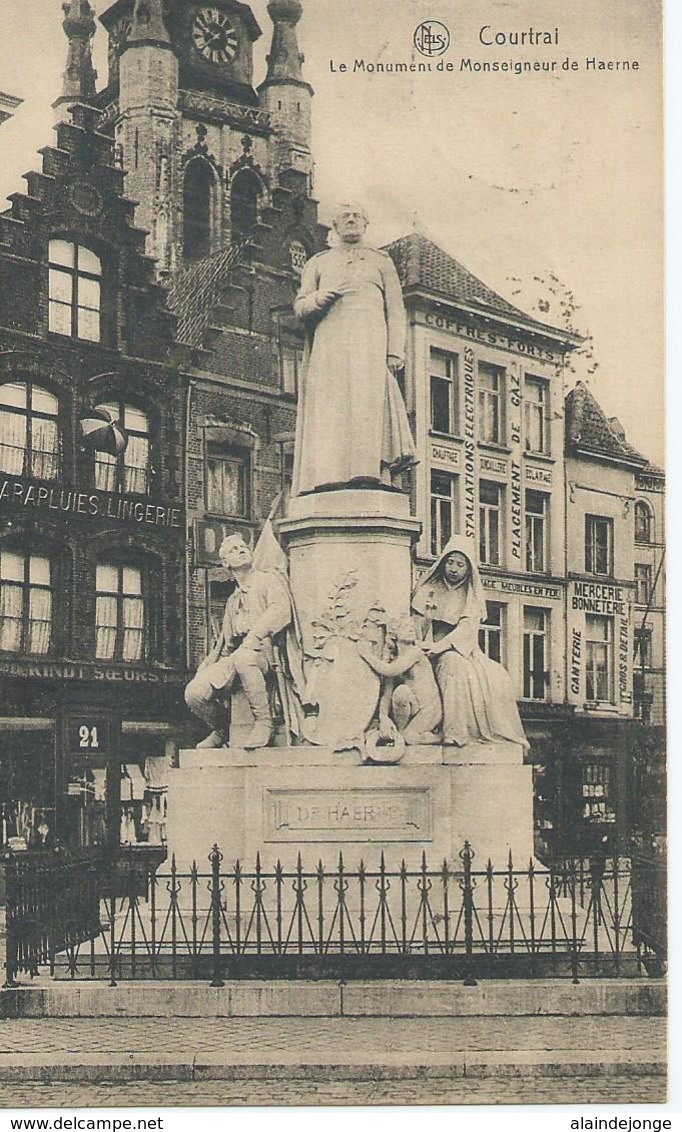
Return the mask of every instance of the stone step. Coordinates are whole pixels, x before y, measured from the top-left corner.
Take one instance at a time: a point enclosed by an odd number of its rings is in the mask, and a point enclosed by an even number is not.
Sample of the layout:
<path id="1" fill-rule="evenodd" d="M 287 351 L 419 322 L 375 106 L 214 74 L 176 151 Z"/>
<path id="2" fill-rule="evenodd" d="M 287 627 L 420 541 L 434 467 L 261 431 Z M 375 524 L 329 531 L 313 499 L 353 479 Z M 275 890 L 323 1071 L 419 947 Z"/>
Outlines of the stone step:
<path id="1" fill-rule="evenodd" d="M 364 1019 L 386 1017 L 539 1017 L 543 1016 L 584 1017 L 662 1017 L 666 1010 L 666 982 L 642 979 L 587 979 L 576 985 L 568 979 L 536 979 L 482 980 L 473 988 L 454 981 L 354 981 L 344 984 L 329 980 L 259 980 L 227 981 L 222 988 L 210 987 L 206 981 L 123 981 L 111 989 L 103 975 L 98 981 L 36 979 L 31 984 L 3 990 L 0 994 L 0 1018 L 174 1017 L 195 1018 L 328 1017 Z"/>

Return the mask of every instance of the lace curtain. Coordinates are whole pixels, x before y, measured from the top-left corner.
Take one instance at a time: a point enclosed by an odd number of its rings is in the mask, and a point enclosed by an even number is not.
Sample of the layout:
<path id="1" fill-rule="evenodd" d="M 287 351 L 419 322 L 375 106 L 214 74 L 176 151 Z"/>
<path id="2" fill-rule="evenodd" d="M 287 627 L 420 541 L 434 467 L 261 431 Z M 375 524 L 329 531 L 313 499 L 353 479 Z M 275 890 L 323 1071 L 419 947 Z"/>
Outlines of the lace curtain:
<path id="1" fill-rule="evenodd" d="M 0 587 L 0 650 L 18 652 L 22 650 L 22 636 L 23 606 L 25 590 L 23 586 L 5 582 Z M 31 587 L 28 593 L 29 608 L 28 629 L 28 638 L 25 644 L 26 651 L 35 654 L 45 654 L 49 651 L 51 640 L 52 610 L 52 595 L 51 590 Z"/>
<path id="2" fill-rule="evenodd" d="M 24 470 L 27 436 L 27 422 L 26 417 L 19 413 L 3 411 L 0 414 L 0 471 L 13 475 L 22 475 Z"/>
<path id="3" fill-rule="evenodd" d="M 33 416 L 31 420 L 32 437 L 31 442 L 30 467 L 27 462 L 27 417 L 21 413 L 2 411 L 0 415 L 0 471 L 14 475 L 31 474 L 39 479 L 49 480 L 57 477 L 60 463 L 59 428 L 56 420 Z"/>
<path id="4" fill-rule="evenodd" d="M 32 473 L 36 478 L 48 480 L 56 478 L 59 471 L 59 437 L 57 421 L 33 416 L 32 423 Z"/>
<path id="5" fill-rule="evenodd" d="M 136 661 L 142 659 L 143 654 L 144 620 L 144 603 L 142 598 L 138 597 L 124 598 L 123 605 L 124 628 L 123 633 L 123 659 L 127 661 Z"/>
<path id="6" fill-rule="evenodd" d="M 98 595 L 96 603 L 96 627 L 97 631 L 96 644 L 96 656 L 101 659 L 111 659 L 115 658 L 117 627 L 117 598 L 112 595 Z"/>
<path id="7" fill-rule="evenodd" d="M 1 583 L 0 588 L 0 649 L 12 652 L 18 652 L 21 648 L 22 622 L 23 590 L 21 586 L 5 583 Z"/>
<path id="8" fill-rule="evenodd" d="M 29 609 L 29 625 L 28 630 L 29 634 L 28 651 L 35 654 L 44 654 L 49 651 L 51 635 L 52 609 L 52 594 L 50 590 L 32 588 L 30 592 Z"/>

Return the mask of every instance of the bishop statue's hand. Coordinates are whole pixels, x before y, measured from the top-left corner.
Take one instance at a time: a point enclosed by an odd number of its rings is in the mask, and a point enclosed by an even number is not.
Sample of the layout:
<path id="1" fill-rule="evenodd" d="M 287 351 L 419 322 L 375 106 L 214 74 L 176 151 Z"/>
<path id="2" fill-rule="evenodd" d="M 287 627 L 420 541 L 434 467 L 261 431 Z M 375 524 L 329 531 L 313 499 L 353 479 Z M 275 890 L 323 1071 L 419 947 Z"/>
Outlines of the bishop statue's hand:
<path id="1" fill-rule="evenodd" d="M 404 367 L 404 360 L 398 356 L 392 355 L 388 355 L 387 360 L 387 364 L 390 371 L 395 375 Z"/>

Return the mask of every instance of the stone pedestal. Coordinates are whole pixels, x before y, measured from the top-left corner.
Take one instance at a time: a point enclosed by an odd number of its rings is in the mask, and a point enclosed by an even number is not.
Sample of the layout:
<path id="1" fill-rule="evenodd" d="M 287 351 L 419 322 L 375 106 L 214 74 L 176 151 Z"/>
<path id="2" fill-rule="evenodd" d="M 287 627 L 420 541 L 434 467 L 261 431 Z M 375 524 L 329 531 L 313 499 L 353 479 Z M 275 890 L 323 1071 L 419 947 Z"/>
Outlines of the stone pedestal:
<path id="1" fill-rule="evenodd" d="M 290 501 L 288 517 L 279 523 L 279 534 L 288 554 L 291 586 L 303 633 L 304 647 L 310 649 L 312 641 L 311 622 L 322 615 L 329 604 L 330 595 L 352 575 L 356 582 L 348 599 L 355 615 L 361 620 L 378 602 L 392 618 L 409 614 L 412 583 L 411 547 L 419 535 L 420 523 L 409 516 L 409 498 L 398 492 L 375 490 L 351 490 L 347 489 L 296 497 Z"/>
<path id="2" fill-rule="evenodd" d="M 228 868 L 238 859 L 251 870 L 258 852 L 264 869 L 271 869 L 278 859 L 288 869 L 295 868 L 299 851 L 306 869 L 313 870 L 321 859 L 326 869 L 337 868 L 340 851 L 348 868 L 356 868 L 362 858 L 367 866 L 376 869 L 383 851 L 388 869 L 396 870 L 404 859 L 410 869 L 419 868 L 424 852 L 430 869 L 437 870 L 446 858 L 456 866 L 465 839 L 475 849 L 475 869 L 484 868 L 489 857 L 498 870 L 506 867 L 510 849 L 517 868 L 525 868 L 533 852 L 532 787 L 531 767 L 523 765 L 521 748 L 511 744 L 475 744 L 463 749 L 447 747 L 410 747 L 399 766 L 364 765 L 358 750 L 338 753 L 322 747 L 302 746 L 249 752 L 238 749 L 181 751 L 179 768 L 169 772 L 168 841 L 179 870 L 187 871 L 195 859 L 201 871 L 207 871 L 207 857 L 214 842 L 220 846 Z"/>

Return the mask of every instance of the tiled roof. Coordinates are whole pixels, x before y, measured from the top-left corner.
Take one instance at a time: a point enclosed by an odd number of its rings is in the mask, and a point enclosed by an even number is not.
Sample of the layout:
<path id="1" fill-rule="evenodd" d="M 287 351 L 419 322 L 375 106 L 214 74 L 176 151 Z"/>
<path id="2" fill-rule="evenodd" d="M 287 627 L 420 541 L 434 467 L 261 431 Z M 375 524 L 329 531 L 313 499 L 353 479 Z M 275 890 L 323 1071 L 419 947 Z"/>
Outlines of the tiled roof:
<path id="1" fill-rule="evenodd" d="M 666 474 L 664 470 L 654 463 L 648 460 L 644 467 L 640 470 L 641 474 L 651 476 L 665 478 Z"/>
<path id="2" fill-rule="evenodd" d="M 481 309 L 486 312 L 505 315 L 546 330 L 554 329 L 542 324 L 509 302 L 490 288 L 466 268 L 429 239 L 415 232 L 400 238 L 384 248 L 392 257 L 404 288 L 421 285 L 430 291 Z"/>
<path id="3" fill-rule="evenodd" d="M 168 293 L 168 306 L 178 319 L 177 341 L 195 347 L 200 347 L 214 309 L 219 303 L 222 291 L 228 283 L 231 271 L 243 261 L 250 243 L 248 239 L 228 246 L 177 271 L 171 281 Z"/>
<path id="4" fill-rule="evenodd" d="M 640 465 L 642 469 L 648 462 L 625 438 L 609 420 L 599 404 L 583 382 L 578 382 L 574 389 L 570 391 L 566 398 L 566 442 L 568 450 L 576 449 Z"/>

